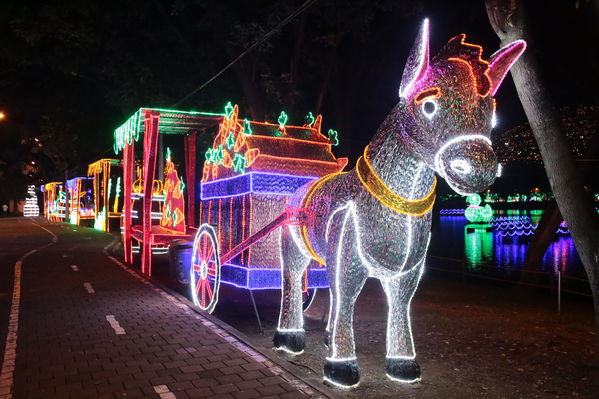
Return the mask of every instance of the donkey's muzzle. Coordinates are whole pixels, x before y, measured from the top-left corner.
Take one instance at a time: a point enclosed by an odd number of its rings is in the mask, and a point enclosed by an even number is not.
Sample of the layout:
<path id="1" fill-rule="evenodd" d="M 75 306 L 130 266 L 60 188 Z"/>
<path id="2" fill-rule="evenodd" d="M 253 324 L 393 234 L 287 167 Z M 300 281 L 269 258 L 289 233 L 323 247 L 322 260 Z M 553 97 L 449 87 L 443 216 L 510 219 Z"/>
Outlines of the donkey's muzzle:
<path id="1" fill-rule="evenodd" d="M 497 158 L 491 146 L 490 140 L 486 136 L 478 135 L 470 135 L 468 136 L 459 136 L 451 140 L 444 145 L 435 156 L 435 169 L 447 182 L 452 189 L 458 193 L 464 195 L 468 195 L 486 190 L 494 181 L 497 173 Z"/>

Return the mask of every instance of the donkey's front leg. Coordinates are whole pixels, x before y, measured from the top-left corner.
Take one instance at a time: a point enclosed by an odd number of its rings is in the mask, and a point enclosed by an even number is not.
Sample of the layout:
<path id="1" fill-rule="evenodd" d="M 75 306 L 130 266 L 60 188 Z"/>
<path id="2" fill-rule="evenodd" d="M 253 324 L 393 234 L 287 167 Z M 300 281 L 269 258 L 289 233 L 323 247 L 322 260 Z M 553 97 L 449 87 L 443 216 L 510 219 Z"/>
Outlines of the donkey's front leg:
<path id="1" fill-rule="evenodd" d="M 420 368 L 415 359 L 415 352 L 411 328 L 410 313 L 410 304 L 422 274 L 424 261 L 422 261 L 409 271 L 391 279 L 380 281 L 386 294 L 389 308 L 387 326 L 387 353 L 385 363 L 387 375 L 390 379 L 401 382 L 411 383 L 419 381 L 421 375 Z"/>
<path id="2" fill-rule="evenodd" d="M 305 332 L 303 326 L 302 299 L 302 285 L 304 272 L 311 259 L 306 257 L 297 246 L 292 238 L 290 229 L 294 227 L 284 226 L 281 230 L 281 276 L 282 280 L 281 301 L 281 306 L 277 330 L 273 338 L 275 348 L 294 354 L 299 354 L 304 351 L 305 343 Z"/>
<path id="3" fill-rule="evenodd" d="M 368 276 L 368 272 L 358 254 L 358 245 L 355 231 L 349 229 L 351 223 L 347 223 L 348 229 L 342 228 L 340 234 L 339 240 L 335 240 L 340 247 L 330 248 L 327 260 L 333 307 L 329 317 L 333 318 L 329 322 L 329 350 L 324 369 L 325 381 L 334 385 L 350 388 L 358 384 L 360 377 L 355 351 L 353 328 L 353 322 L 354 304 Z"/>

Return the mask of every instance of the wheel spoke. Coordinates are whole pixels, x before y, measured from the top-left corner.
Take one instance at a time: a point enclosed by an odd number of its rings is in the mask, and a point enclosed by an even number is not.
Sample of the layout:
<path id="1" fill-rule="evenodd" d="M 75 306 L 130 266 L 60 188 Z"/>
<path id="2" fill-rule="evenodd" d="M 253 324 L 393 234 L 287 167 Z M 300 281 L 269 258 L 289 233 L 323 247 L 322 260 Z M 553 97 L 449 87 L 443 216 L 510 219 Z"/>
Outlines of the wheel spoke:
<path id="1" fill-rule="evenodd" d="M 200 265 L 196 264 L 194 264 L 193 267 L 193 271 L 199 273 L 201 269 L 200 270 Z"/>
<path id="2" fill-rule="evenodd" d="M 202 279 L 202 287 L 201 291 L 202 293 L 201 298 L 202 296 L 201 303 L 203 308 L 207 307 L 206 306 L 206 286 L 205 288 L 206 283 L 205 280 Z"/>
<path id="3" fill-rule="evenodd" d="M 196 297 L 197 297 L 199 293 L 201 288 L 202 288 L 202 280 L 201 278 L 197 280 L 196 287 Z"/>
<path id="4" fill-rule="evenodd" d="M 212 262 L 211 261 L 208 265 L 207 269 L 208 275 L 212 276 L 216 276 L 216 263 Z"/>
<path id="5" fill-rule="evenodd" d="M 201 254 L 202 260 L 206 260 L 206 256 L 209 245 L 208 244 L 209 238 L 207 234 L 203 234 L 201 237 Z"/>
<path id="6" fill-rule="evenodd" d="M 211 261 L 214 254 L 214 247 L 211 245 L 210 245 L 207 251 L 206 258 L 204 258 L 206 261 L 207 262 Z"/>
<path id="7" fill-rule="evenodd" d="M 206 285 L 206 289 L 208 296 L 209 300 L 212 301 L 213 295 L 212 289 L 208 280 L 207 281 Z"/>

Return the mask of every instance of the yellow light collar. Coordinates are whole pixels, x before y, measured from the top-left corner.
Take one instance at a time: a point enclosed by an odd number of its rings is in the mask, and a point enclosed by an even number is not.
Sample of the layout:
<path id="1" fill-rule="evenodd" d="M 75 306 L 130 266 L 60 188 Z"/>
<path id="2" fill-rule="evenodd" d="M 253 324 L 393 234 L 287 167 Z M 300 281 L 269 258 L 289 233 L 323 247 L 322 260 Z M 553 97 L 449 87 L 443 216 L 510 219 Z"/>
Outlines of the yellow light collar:
<path id="1" fill-rule="evenodd" d="M 421 216 L 430 211 L 434 204 L 436 198 L 435 191 L 437 181 L 435 176 L 433 185 L 430 191 L 425 197 L 415 200 L 409 200 L 392 191 L 378 175 L 373 170 L 367 155 L 367 147 L 363 156 L 358 159 L 356 170 L 359 178 L 364 187 L 380 202 L 385 206 L 399 213 L 414 216 Z"/>

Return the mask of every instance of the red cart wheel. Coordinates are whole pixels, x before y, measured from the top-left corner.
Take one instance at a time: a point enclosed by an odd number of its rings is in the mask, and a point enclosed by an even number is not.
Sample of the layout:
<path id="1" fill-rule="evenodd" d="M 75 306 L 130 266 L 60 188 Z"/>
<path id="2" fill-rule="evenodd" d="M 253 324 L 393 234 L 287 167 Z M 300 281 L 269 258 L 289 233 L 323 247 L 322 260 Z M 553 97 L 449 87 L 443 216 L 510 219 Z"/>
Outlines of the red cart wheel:
<path id="1" fill-rule="evenodd" d="M 191 294 L 194 304 L 207 312 L 212 313 L 217 303 L 220 284 L 220 259 L 219 246 L 216 231 L 211 225 L 203 224 L 198 230 L 195 237 L 192 256 L 192 266 L 190 269 L 190 284 Z"/>

